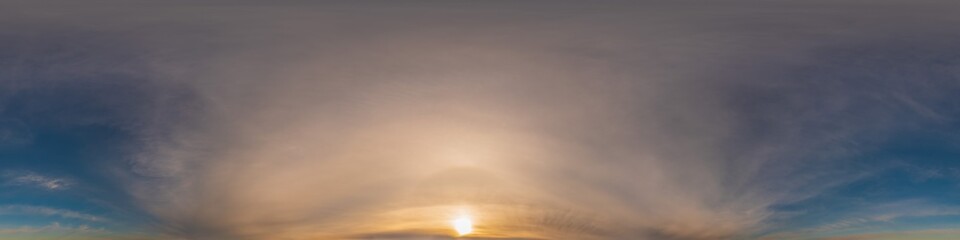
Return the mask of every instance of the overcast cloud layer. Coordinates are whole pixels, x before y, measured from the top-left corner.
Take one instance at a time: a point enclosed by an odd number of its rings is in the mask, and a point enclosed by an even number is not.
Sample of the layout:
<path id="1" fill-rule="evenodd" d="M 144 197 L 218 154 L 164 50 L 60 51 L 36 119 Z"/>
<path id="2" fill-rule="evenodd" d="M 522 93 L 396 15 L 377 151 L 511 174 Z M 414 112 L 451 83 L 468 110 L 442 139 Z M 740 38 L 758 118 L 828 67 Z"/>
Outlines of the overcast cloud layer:
<path id="1" fill-rule="evenodd" d="M 944 1 L 744 1 L 724 3 L 680 2 L 440 2 L 212 3 L 2 3 L 0 17 L 0 238 L 137 239 L 447 239 L 455 235 L 448 222 L 460 213 L 474 216 L 476 238 L 549 239 L 929 239 L 960 235 L 960 161 L 960 31 L 960 6 Z"/>

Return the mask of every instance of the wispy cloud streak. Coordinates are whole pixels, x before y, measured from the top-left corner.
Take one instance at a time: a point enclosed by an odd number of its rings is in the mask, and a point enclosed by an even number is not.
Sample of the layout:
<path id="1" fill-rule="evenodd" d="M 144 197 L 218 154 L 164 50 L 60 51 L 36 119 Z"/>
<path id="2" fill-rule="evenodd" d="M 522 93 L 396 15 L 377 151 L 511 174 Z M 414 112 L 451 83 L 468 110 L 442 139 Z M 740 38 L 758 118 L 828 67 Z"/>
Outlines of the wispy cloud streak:
<path id="1" fill-rule="evenodd" d="M 11 185 L 37 187 L 49 190 L 63 190 L 67 189 L 73 184 L 71 180 L 60 178 L 50 177 L 27 171 L 7 171 L 2 174 L 6 179 L 6 184 Z"/>
<path id="2" fill-rule="evenodd" d="M 830 190 L 875 176 L 890 166 L 856 161 L 899 131 L 920 126 L 946 126 L 959 111 L 946 103 L 960 86 L 955 80 L 955 58 L 937 54 L 960 38 L 942 31 L 960 20 L 933 1 L 909 6 L 929 13 L 923 17 L 903 16 L 901 4 L 871 5 L 851 1 L 833 5 L 817 2 L 748 5 L 697 5 L 645 2 L 589 5 L 584 3 L 342 3 L 228 7 L 164 4 L 148 11 L 138 8 L 51 9 L 52 16 L 26 11 L 5 16 L 8 25 L 40 22 L 127 43 L 130 48 L 103 48 L 102 54 L 131 51 L 130 72 L 102 64 L 101 54 L 76 54 L 79 64 L 51 64 L 50 70 L 76 74 L 102 73 L 119 79 L 83 78 L 84 87 L 65 88 L 59 92 L 92 105 L 90 112 L 52 111 L 37 103 L 23 112 L 38 119 L 81 119 L 88 125 L 113 127 L 132 137 L 121 160 L 104 163 L 108 177 L 118 183 L 135 206 L 150 216 L 155 228 L 176 239 L 325 239 L 453 236 L 447 220 L 464 211 L 475 215 L 475 237 L 543 239 L 740 239 L 780 226 L 770 220 L 792 217 L 776 208 L 812 199 Z M 25 172 L 5 175 L 8 184 L 57 190 L 70 188 L 71 181 Z M 810 232 L 833 231 L 909 215 L 853 216 Z M 84 220 L 94 216 L 22 206 L 10 209 Z M 67 82 L 52 77 L 44 82 L 17 82 L 20 88 L 48 90 Z M 896 37 L 903 32 L 936 40 L 913 40 Z M 26 4 L 23 9 L 48 9 Z M 24 94 L 1 94 L 11 99 Z"/>

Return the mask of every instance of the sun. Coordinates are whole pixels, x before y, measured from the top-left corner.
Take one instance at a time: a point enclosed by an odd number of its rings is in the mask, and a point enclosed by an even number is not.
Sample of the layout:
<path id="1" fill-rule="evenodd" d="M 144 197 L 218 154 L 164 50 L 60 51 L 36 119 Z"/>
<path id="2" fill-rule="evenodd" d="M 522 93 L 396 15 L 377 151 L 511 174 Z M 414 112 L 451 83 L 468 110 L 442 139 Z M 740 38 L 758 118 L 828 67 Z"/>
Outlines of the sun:
<path id="1" fill-rule="evenodd" d="M 473 225 L 472 221 L 469 216 L 463 215 L 451 221 L 453 227 L 459 235 L 459 236 L 463 236 L 471 233 L 473 229 Z"/>

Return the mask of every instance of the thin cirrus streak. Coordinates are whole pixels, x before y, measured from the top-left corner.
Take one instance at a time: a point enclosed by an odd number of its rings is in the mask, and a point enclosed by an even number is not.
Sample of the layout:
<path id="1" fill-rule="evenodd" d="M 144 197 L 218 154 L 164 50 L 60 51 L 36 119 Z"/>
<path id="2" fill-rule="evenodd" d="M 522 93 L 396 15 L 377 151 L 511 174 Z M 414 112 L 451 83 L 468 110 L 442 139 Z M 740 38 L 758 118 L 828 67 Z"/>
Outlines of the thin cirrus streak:
<path id="1" fill-rule="evenodd" d="M 957 221 L 953 195 L 940 193 L 957 186 L 955 152 L 957 105 L 957 36 L 947 29 L 960 21 L 949 2 L 785 1 L 687 4 L 651 1 L 610 3 L 534 2 L 353 3 L 128 3 L 110 6 L 100 3 L 42 5 L 14 2 L 0 16 L 0 67 L 0 148 L 10 170 L 0 198 L 0 238 L 53 238 L 65 232 L 79 239 L 452 239 L 853 239 L 954 236 Z M 30 222 L 3 218 L 5 212 L 36 217 Z"/>
<path id="2" fill-rule="evenodd" d="M 72 183 L 70 180 L 40 175 L 32 172 L 8 171 L 1 174 L 6 178 L 5 182 L 6 184 L 17 185 L 31 186 L 49 190 L 63 190 L 69 188 Z"/>

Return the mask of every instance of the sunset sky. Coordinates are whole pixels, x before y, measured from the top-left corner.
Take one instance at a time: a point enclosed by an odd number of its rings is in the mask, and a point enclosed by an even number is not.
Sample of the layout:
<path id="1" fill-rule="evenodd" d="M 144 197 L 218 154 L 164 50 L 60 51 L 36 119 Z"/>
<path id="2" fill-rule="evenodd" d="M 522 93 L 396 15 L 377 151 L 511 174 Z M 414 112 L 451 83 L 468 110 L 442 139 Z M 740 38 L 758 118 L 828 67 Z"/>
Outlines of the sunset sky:
<path id="1" fill-rule="evenodd" d="M 949 0 L 521 1 L 230 1 L 0 0 L 0 239 L 235 240 L 420 239 L 775 240 L 960 239 L 960 2 Z"/>

